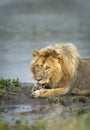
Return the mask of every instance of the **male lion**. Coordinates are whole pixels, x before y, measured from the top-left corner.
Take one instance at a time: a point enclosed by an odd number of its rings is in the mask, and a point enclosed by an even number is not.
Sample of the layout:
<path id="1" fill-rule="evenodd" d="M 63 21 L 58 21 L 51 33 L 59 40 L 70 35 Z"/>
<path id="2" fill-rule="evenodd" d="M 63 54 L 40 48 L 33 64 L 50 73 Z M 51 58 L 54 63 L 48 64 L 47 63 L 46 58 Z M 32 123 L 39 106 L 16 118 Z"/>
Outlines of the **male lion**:
<path id="1" fill-rule="evenodd" d="M 55 45 L 49 46 L 40 50 L 37 50 L 32 52 L 34 59 L 32 60 L 31 67 L 31 71 L 33 75 L 33 79 L 35 80 L 37 90 L 32 92 L 32 95 L 36 98 L 40 97 L 44 97 L 58 95 L 62 95 L 71 93 L 78 94 L 90 94 L 90 59 L 81 59 L 78 53 L 77 49 L 73 44 L 69 43 L 68 44 L 62 45 Z"/>

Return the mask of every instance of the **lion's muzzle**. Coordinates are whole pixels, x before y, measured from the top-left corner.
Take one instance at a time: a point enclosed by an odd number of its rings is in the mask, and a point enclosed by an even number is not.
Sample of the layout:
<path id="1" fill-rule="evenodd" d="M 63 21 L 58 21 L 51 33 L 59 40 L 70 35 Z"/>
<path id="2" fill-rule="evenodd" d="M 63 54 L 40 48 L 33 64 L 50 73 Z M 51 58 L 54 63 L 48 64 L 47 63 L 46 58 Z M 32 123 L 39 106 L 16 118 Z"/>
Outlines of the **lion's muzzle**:
<path id="1" fill-rule="evenodd" d="M 49 82 L 41 83 L 41 81 L 36 81 L 36 87 L 39 89 L 44 88 L 48 88 L 46 89 L 51 88 L 49 86 Z"/>

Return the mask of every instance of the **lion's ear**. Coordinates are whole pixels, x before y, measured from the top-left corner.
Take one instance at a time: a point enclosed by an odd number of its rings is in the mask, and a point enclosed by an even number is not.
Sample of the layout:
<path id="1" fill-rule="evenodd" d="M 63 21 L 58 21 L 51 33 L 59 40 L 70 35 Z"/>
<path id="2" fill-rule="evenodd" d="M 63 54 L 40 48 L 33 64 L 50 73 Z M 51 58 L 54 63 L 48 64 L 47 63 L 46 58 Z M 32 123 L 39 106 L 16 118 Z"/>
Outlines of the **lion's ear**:
<path id="1" fill-rule="evenodd" d="M 48 54 L 53 56 L 57 56 L 58 52 L 57 54 L 56 50 L 48 49 Z"/>
<path id="2" fill-rule="evenodd" d="M 39 51 L 38 50 L 34 50 L 32 53 L 33 57 L 35 57 L 39 55 Z"/>
<path id="3" fill-rule="evenodd" d="M 64 62 L 63 57 L 63 55 L 59 54 L 57 57 L 58 61 L 63 63 Z"/>
<path id="4" fill-rule="evenodd" d="M 59 62 L 63 62 L 63 55 L 58 53 L 56 50 L 49 50 L 50 54 L 55 58 L 58 59 Z"/>

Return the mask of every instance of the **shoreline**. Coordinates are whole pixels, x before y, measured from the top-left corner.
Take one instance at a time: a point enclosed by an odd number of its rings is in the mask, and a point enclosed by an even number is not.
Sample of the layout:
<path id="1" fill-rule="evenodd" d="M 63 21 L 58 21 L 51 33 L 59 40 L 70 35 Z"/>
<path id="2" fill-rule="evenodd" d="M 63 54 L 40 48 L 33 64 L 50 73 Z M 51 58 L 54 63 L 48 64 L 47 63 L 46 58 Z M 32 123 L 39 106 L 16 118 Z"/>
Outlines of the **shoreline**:
<path id="1" fill-rule="evenodd" d="M 31 104 L 33 106 L 37 105 L 38 103 L 38 105 L 51 104 L 56 104 L 60 103 L 62 105 L 66 107 L 71 107 L 75 105 L 75 106 L 79 107 L 79 106 L 81 107 L 88 106 L 86 107 L 90 106 L 90 96 L 88 95 L 73 95 L 71 94 L 69 95 L 55 96 L 47 98 L 40 98 L 36 99 L 31 96 L 31 90 L 34 85 L 33 83 L 24 83 L 26 82 L 22 83 L 22 82 L 18 85 L 20 86 L 15 87 L 18 89 L 13 92 L 10 92 L 10 91 L 5 94 L 4 96 L 0 96 L 0 106 L 3 106 L 7 104 L 9 105 L 22 104 Z"/>
<path id="2" fill-rule="evenodd" d="M 42 126 L 45 125 L 45 122 L 43 123 L 42 124 L 43 120 L 47 119 L 47 121 L 48 121 L 52 120 L 53 123 L 54 118 L 56 118 L 59 120 L 58 116 L 60 116 L 60 119 L 63 125 L 62 119 L 64 119 L 64 118 L 68 120 L 68 119 L 72 120 L 71 117 L 76 118 L 81 115 L 87 114 L 88 116 L 88 111 L 90 114 L 90 96 L 74 95 L 70 95 L 58 96 L 46 98 L 37 98 L 39 99 L 32 98 L 31 93 L 31 89 L 33 86 L 33 84 L 31 83 L 20 83 L 19 86 L 16 86 L 17 89 L 18 87 L 17 91 L 11 92 L 10 94 L 10 91 L 5 94 L 5 95 L 0 97 L 0 120 L 4 119 L 4 121 L 8 122 L 11 124 L 12 124 L 18 121 L 23 122 L 23 120 L 25 120 L 29 122 L 31 126 L 32 125 L 37 124 L 37 122 L 41 121 Z M 37 126 L 37 130 L 39 129 L 40 126 Z M 27 124 L 24 126 L 27 127 Z M 20 128 L 22 126 L 21 124 Z M 33 128 L 32 130 L 34 130 Z M 56 130 L 58 130 L 57 128 Z"/>

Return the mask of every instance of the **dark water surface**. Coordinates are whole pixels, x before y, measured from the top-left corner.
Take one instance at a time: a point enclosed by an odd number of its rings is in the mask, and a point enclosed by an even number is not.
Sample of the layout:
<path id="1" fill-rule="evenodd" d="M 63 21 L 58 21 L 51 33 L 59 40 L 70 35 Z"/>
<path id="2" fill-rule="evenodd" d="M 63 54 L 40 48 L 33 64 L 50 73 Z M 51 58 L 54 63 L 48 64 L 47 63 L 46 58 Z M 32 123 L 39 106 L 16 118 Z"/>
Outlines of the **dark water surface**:
<path id="1" fill-rule="evenodd" d="M 0 0 L 0 77 L 11 78 L 15 78 L 19 77 L 20 81 L 25 82 L 32 82 L 29 66 L 32 59 L 32 55 L 31 54 L 32 50 L 37 49 L 39 49 L 46 46 L 46 45 L 53 44 L 57 42 L 59 43 L 64 42 L 72 42 L 78 47 L 81 57 L 87 58 L 90 57 L 90 0 Z"/>

